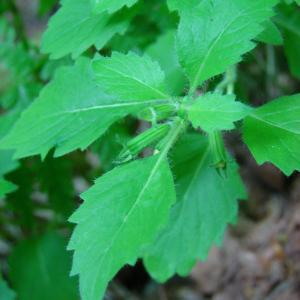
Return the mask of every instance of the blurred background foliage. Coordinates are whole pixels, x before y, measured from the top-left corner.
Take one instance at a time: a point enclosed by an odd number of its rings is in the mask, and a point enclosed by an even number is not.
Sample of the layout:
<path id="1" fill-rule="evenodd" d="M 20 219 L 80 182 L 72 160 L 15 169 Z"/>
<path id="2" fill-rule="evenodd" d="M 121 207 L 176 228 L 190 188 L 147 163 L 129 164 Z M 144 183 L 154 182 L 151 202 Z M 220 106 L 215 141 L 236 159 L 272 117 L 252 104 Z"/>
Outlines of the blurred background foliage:
<path id="1" fill-rule="evenodd" d="M 51 152 L 43 161 L 38 157 L 14 161 L 12 152 L 0 150 L 0 259 L 1 263 L 0 300 L 79 300 L 77 278 L 69 278 L 71 254 L 66 251 L 66 243 L 73 226 L 67 222 L 69 216 L 80 203 L 79 194 L 91 185 L 94 179 L 114 166 L 116 158 L 128 140 L 138 132 L 147 127 L 147 123 L 138 123 L 133 117 L 115 124 L 101 140 L 95 143 L 85 152 L 75 152 L 63 157 L 54 159 Z M 1 0 L 0 5 L 0 138 L 6 135 L 20 114 L 38 95 L 42 87 L 50 81 L 58 67 L 71 64 L 73 60 L 69 57 L 50 61 L 39 49 L 42 34 L 49 18 L 59 7 L 58 0 Z M 282 1 L 272 22 L 265 24 L 265 31 L 257 39 L 258 47 L 247 55 L 237 71 L 237 91 L 239 98 L 256 106 L 262 104 L 263 99 L 272 99 L 283 94 L 292 94 L 299 91 L 300 69 L 300 10 L 295 1 Z M 179 95 L 185 90 L 185 78 L 174 61 L 174 34 L 179 20 L 177 14 L 169 12 L 165 0 L 143 0 L 131 8 L 122 10 L 118 18 L 126 17 L 130 19 L 125 34 L 116 34 L 99 53 L 107 56 L 114 50 L 125 52 L 131 50 L 141 53 L 146 53 L 160 62 L 168 72 L 169 83 Z M 111 284 L 107 299 L 202 299 L 201 292 L 197 292 L 195 298 L 188 298 L 189 293 L 179 296 L 170 296 L 147 277 L 139 264 L 134 270 L 126 269 L 119 274 L 117 281 Z M 238 139 L 229 138 L 228 143 L 243 166 L 247 166 L 248 154 L 240 151 Z M 209 83 L 206 89 L 214 87 L 221 79 L 217 77 Z M 86 56 L 93 57 L 97 51 L 92 47 L 85 52 Z M 251 211 L 250 207 L 245 207 L 242 213 Z"/>

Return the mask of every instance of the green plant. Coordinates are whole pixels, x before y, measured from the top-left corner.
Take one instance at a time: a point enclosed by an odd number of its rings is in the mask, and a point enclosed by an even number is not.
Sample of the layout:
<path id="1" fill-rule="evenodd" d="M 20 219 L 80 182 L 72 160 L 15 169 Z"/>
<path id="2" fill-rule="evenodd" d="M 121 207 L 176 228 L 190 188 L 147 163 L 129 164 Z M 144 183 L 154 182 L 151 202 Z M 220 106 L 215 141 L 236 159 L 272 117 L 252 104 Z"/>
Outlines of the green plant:
<path id="1" fill-rule="evenodd" d="M 124 131 L 118 138 L 123 146 L 117 147 L 112 164 L 116 166 L 97 179 L 92 187 L 82 194 L 83 202 L 69 220 L 76 225 L 67 249 L 74 251 L 73 258 L 72 275 L 79 275 L 81 296 L 83 300 L 95 300 L 103 297 L 107 284 L 126 263 L 132 265 L 141 257 L 148 271 L 155 280 L 163 282 L 175 274 L 187 276 L 197 259 L 205 259 L 212 245 L 221 243 L 226 226 L 237 221 L 238 199 L 246 199 L 247 195 L 238 171 L 238 166 L 225 147 L 224 132 L 235 130 L 241 132 L 245 143 L 258 163 L 271 162 L 287 175 L 300 168 L 300 94 L 281 97 L 257 108 L 236 99 L 235 92 L 238 79 L 237 65 L 245 54 L 255 48 L 257 40 L 272 45 L 284 44 L 292 73 L 300 78 L 300 67 L 293 43 L 300 45 L 299 29 L 294 29 L 300 21 L 300 12 L 294 4 L 278 4 L 279 0 L 194 0 L 188 1 L 170 0 L 166 3 L 131 0 L 98 1 L 94 0 L 62 0 L 60 9 L 51 19 L 42 40 L 42 52 L 50 55 L 50 59 L 58 59 L 54 77 L 41 91 L 37 99 L 22 112 L 28 103 L 14 103 L 8 98 L 1 102 L 7 113 L 1 117 L 1 151 L 7 155 L 0 168 L 2 177 L 16 167 L 15 160 L 39 154 L 44 160 L 52 147 L 56 158 L 78 149 L 84 150 L 107 132 L 112 125 L 130 115 L 152 126 L 133 139 Z M 33 59 L 23 43 L 12 52 L 24 61 L 13 63 L 24 87 L 41 83 L 30 77 L 40 71 L 39 66 L 31 67 L 26 74 L 26 60 Z M 0 197 L 14 190 L 14 185 L 1 178 L 0 183 Z M 3 54 L 5 47 L 9 50 L 14 40 L 2 34 L 6 44 L 0 54 L 8 60 L 8 54 Z M 48 235 L 40 246 L 44 247 L 53 237 Z M 10 83 L 8 96 L 17 90 Z M 35 52 L 35 59 L 43 61 L 44 57 Z M 146 158 L 143 154 L 146 148 L 152 149 Z M 147 15 L 150 6 L 155 13 Z M 70 299 L 71 292 L 62 299 Z M 3 22 L 3 33 L 8 32 Z M 148 24 L 158 24 L 154 28 Z M 73 59 L 64 59 L 70 55 Z"/>

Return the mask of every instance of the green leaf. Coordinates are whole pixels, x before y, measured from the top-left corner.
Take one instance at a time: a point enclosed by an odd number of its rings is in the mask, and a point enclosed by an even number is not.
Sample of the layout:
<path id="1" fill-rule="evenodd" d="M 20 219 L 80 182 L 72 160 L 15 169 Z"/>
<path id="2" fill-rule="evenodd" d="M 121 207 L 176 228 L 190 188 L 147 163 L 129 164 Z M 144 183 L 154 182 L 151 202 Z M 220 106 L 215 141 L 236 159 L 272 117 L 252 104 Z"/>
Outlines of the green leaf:
<path id="1" fill-rule="evenodd" d="M 92 5 L 93 11 L 96 13 L 101 13 L 106 12 L 113 13 L 125 6 L 129 7 L 135 4 L 138 0 L 90 0 Z"/>
<path id="2" fill-rule="evenodd" d="M 184 10 L 189 9 L 193 7 L 198 4 L 199 4 L 200 1 L 198 0 L 183 1 L 181 0 L 167 0 L 168 6 L 171 11 L 178 10 L 181 12 Z"/>
<path id="3" fill-rule="evenodd" d="M 126 263 L 133 264 L 140 255 L 143 247 L 153 241 L 161 228 L 167 221 L 170 207 L 175 200 L 175 194 L 172 174 L 164 155 L 158 155 L 132 162 L 114 169 L 98 179 L 93 187 L 82 195 L 84 202 L 71 218 L 71 222 L 78 223 L 73 233 L 68 249 L 75 250 L 74 255 L 72 274 L 79 274 L 81 295 L 84 300 L 94 300 L 101 299 L 108 283 L 121 267 Z"/>
<path id="4" fill-rule="evenodd" d="M 16 191 L 16 186 L 13 184 L 7 181 L 0 177 L 0 199 L 4 197 L 7 194 L 14 191 L 15 189 Z"/>
<path id="5" fill-rule="evenodd" d="M 52 59 L 57 59 L 71 53 L 73 58 L 77 57 L 91 46 L 94 45 L 97 49 L 101 49 L 116 33 L 124 33 L 128 26 L 130 18 L 125 15 L 124 16 L 112 17 L 105 13 L 99 15 L 92 12 L 90 0 L 63 0 L 61 9 L 51 18 L 48 28 L 44 34 L 42 41 L 42 52 L 49 53 Z"/>
<path id="6" fill-rule="evenodd" d="M 4 150 L 0 150 L 0 198 L 4 197 L 7 194 L 16 190 L 17 187 L 14 184 L 7 181 L 2 178 L 4 175 L 16 169 L 19 165 L 19 163 L 13 159 L 13 152 L 11 151 Z M 0 138 L 1 138 L 6 135 L 16 120 L 20 113 L 18 109 L 16 109 L 12 111 L 3 115 L 1 115 L 0 120 Z"/>
<path id="7" fill-rule="evenodd" d="M 145 251 L 144 260 L 147 269 L 154 278 L 161 282 L 165 281 L 176 273 L 183 276 L 187 275 L 195 263 L 196 259 L 205 259 L 212 245 L 218 242 L 223 234 L 227 223 L 232 222 L 237 216 L 238 205 L 237 200 L 246 198 L 245 190 L 239 175 L 237 165 L 233 162 L 228 162 L 226 178 L 222 178 L 212 165 L 213 161 L 213 155 L 209 146 L 207 138 L 198 134 L 192 134 L 184 137 L 176 146 L 172 157 L 176 182 L 177 195 L 178 199 L 176 203 L 171 210 L 171 214 L 168 226 L 163 229 L 155 243 Z"/>
<path id="8" fill-rule="evenodd" d="M 300 94 L 297 95 L 281 97 L 257 109 L 245 119 L 244 128 L 244 139 L 251 151 L 257 162 L 261 164 L 268 161 L 272 163 L 282 170 L 286 175 L 290 175 L 295 170 L 300 170 Z"/>
<path id="9" fill-rule="evenodd" d="M 153 61 L 147 56 L 142 57 L 132 52 L 128 53 L 127 55 L 116 52 L 114 52 L 111 57 L 102 57 L 98 59 L 93 63 L 93 67 L 96 77 L 96 83 L 100 86 L 108 93 L 124 100 L 142 100 L 165 99 L 170 99 L 170 96 L 166 93 L 165 76 L 158 63 Z"/>
<path id="10" fill-rule="evenodd" d="M 272 21 L 269 20 L 263 23 L 264 31 L 259 34 L 256 38 L 257 42 L 258 41 L 272 45 L 282 45 L 283 43 L 283 38 L 281 33 L 278 28 Z"/>
<path id="11" fill-rule="evenodd" d="M 173 95 L 181 95 L 183 92 L 186 85 L 186 78 L 181 68 L 175 47 L 175 31 L 168 31 L 168 32 L 159 37 L 155 43 L 149 46 L 146 50 L 146 52 L 150 57 L 158 62 L 165 73 L 166 77 L 165 79 L 169 92 Z"/>
<path id="12" fill-rule="evenodd" d="M 18 300 L 52 300 L 56 299 L 63 300 L 74 300 L 79 299 L 77 288 L 77 283 L 75 279 L 69 277 L 69 270 L 71 266 L 71 258 L 65 248 L 66 244 L 64 239 L 54 233 L 49 233 L 39 238 L 30 239 L 23 242 L 15 248 L 9 258 L 10 272 L 9 276 L 13 286 L 18 295 Z"/>
<path id="13" fill-rule="evenodd" d="M 300 14 L 299 10 L 298 10 L 293 7 L 280 7 L 282 8 L 276 19 L 277 24 L 283 29 L 284 43 L 284 49 L 288 62 L 288 64 L 292 74 L 297 78 L 300 79 L 300 61 L 299 57 L 300 49 Z"/>
<path id="14" fill-rule="evenodd" d="M 234 123 L 235 122 L 245 117 L 251 111 L 249 107 L 240 102 L 235 101 L 235 95 L 224 95 L 216 93 L 208 93 L 204 95 L 197 98 L 195 102 L 189 107 L 187 107 L 188 111 L 188 118 L 192 123 L 195 128 L 201 127 L 204 131 L 211 132 L 217 130 L 230 130 L 235 128 Z"/>
<path id="15" fill-rule="evenodd" d="M 14 291 L 10 289 L 6 282 L 2 277 L 0 273 L 0 299 L 3 300 L 14 300 L 16 299 L 16 295 Z"/>
<path id="16" fill-rule="evenodd" d="M 0 150 L 0 177 L 16 169 L 19 165 L 19 163 L 15 160 L 13 160 L 13 151 L 7 150 Z M 4 137 L 9 131 L 15 122 L 18 118 L 20 114 L 20 110 L 21 109 L 17 108 L 5 114 L 0 117 L 0 139 Z"/>
<path id="17" fill-rule="evenodd" d="M 84 58 L 80 58 L 73 67 L 64 67 L 59 69 L 53 81 L 44 88 L 40 95 L 28 109 L 24 112 L 11 131 L 0 143 L 1 148 L 16 150 L 15 157 L 24 157 L 37 154 L 41 154 L 44 157 L 52 147 L 56 147 L 55 156 L 60 156 L 65 154 L 78 148 L 84 149 L 104 133 L 112 123 L 128 114 L 136 112 L 151 105 L 160 103 L 159 101 L 137 100 L 132 100 L 124 101 L 105 94 L 100 87 L 96 86 L 94 77 L 89 59 Z"/>
<path id="18" fill-rule="evenodd" d="M 194 92 L 198 85 L 202 84 L 205 80 L 222 73 L 230 66 L 239 62 L 243 54 L 251 50 L 256 45 L 251 41 L 264 29 L 260 24 L 269 19 L 273 14 L 272 8 L 279 0 L 230 0 L 226 1 L 222 0 L 203 0 L 194 5 L 189 5 L 189 9 L 184 9 L 181 13 L 181 20 L 179 25 L 177 46 L 180 60 L 191 82 L 191 91 Z"/>

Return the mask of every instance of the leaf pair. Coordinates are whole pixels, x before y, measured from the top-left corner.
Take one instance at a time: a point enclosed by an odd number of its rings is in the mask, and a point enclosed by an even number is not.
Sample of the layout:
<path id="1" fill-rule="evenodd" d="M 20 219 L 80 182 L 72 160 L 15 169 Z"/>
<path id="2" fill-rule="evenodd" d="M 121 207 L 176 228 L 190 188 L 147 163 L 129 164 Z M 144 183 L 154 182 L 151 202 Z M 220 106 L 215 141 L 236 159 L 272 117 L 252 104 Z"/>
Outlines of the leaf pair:
<path id="1" fill-rule="evenodd" d="M 167 102 L 170 97 L 165 93 L 164 76 L 157 64 L 152 62 L 149 58 L 143 58 L 133 54 L 124 55 L 115 53 L 111 58 L 102 58 L 95 62 L 95 69 L 99 75 L 95 78 L 90 61 L 85 58 L 79 59 L 73 67 L 62 67 L 57 73 L 54 79 L 42 92 L 28 110 L 24 112 L 14 127 L 13 131 L 2 140 L 2 144 L 7 148 L 17 149 L 15 157 L 19 158 L 39 154 L 44 157 L 52 147 L 56 147 L 55 155 L 60 156 L 78 148 L 84 149 L 98 138 L 117 120 L 129 114 L 137 112 L 152 105 Z"/>

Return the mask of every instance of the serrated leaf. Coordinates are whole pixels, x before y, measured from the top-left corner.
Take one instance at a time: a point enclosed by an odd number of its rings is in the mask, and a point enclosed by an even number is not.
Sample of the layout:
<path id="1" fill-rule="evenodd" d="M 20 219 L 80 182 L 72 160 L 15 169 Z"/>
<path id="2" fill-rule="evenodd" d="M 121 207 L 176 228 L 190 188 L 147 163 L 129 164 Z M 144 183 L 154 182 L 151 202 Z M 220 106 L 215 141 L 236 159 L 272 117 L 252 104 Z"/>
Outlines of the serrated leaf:
<path id="1" fill-rule="evenodd" d="M 41 237 L 24 241 L 15 248 L 9 258 L 10 271 L 9 276 L 13 286 L 18 295 L 18 300 L 52 300 L 56 299 L 63 300 L 75 300 L 80 299 L 77 290 L 77 279 L 69 277 L 69 270 L 71 266 L 71 258 L 65 248 L 66 244 L 64 239 L 55 233 L 48 233 Z"/>
<path id="2" fill-rule="evenodd" d="M 63 0 L 61 9 L 50 19 L 48 27 L 43 37 L 41 51 L 50 55 L 53 60 L 64 56 L 68 54 L 71 54 L 73 58 L 76 58 L 91 46 L 94 45 L 97 49 L 101 49 L 116 33 L 124 33 L 128 26 L 131 19 L 126 16 L 112 17 L 108 13 L 98 14 L 93 14 L 91 6 L 90 0 Z"/>
<path id="3" fill-rule="evenodd" d="M 181 20 L 179 25 L 177 46 L 180 60 L 191 82 L 191 91 L 193 91 L 206 80 L 212 77 L 222 73 L 230 66 L 239 62 L 243 54 L 251 50 L 256 45 L 251 41 L 264 29 L 260 24 L 269 19 L 273 14 L 272 8 L 279 1 L 275 0 L 230 0 L 226 1 L 222 0 L 203 0 L 194 5 L 190 5 L 188 10 L 187 8 L 181 12 Z"/>
<path id="4" fill-rule="evenodd" d="M 108 93 L 124 100 L 140 100 L 163 99 L 170 99 L 171 97 L 166 93 L 165 76 L 158 63 L 153 61 L 147 56 L 142 57 L 132 52 L 131 52 L 126 55 L 114 51 L 111 57 L 102 57 L 94 61 L 93 65 L 93 69 L 95 73 L 97 84 L 103 88 Z"/>
<path id="5" fill-rule="evenodd" d="M 168 32 L 159 37 L 155 43 L 151 45 L 146 49 L 146 53 L 153 59 L 157 61 L 160 65 L 164 72 L 166 77 L 165 79 L 168 90 L 172 95 L 181 95 L 184 90 L 185 86 L 187 82 L 186 78 L 179 63 L 179 61 L 175 47 L 175 31 L 168 31 Z"/>
<path id="6" fill-rule="evenodd" d="M 283 171 L 286 175 L 290 175 L 295 170 L 300 170 L 300 94 L 297 95 L 281 97 L 257 109 L 245 119 L 244 126 L 244 140 L 258 163 L 271 162 Z"/>
<path id="7" fill-rule="evenodd" d="M 90 0 L 92 5 L 93 11 L 96 13 L 101 13 L 106 12 L 113 13 L 125 6 L 129 7 L 135 4 L 138 0 Z"/>
<path id="8" fill-rule="evenodd" d="M 84 300 L 100 300 L 108 283 L 121 267 L 127 263 L 132 264 L 140 256 L 142 247 L 153 241 L 161 227 L 167 222 L 170 207 L 175 200 L 175 193 L 172 175 L 167 162 L 160 154 L 146 159 L 135 161 L 114 169 L 98 179 L 93 187 L 82 195 L 84 202 L 71 218 L 71 222 L 78 223 L 73 233 L 68 249 L 75 250 L 74 255 L 72 274 L 79 274 L 81 295 Z"/>
<path id="9" fill-rule="evenodd" d="M 128 114 L 136 112 L 152 104 L 158 104 L 157 101 L 145 100 L 141 99 L 124 101 L 105 94 L 101 88 L 96 85 L 93 73 L 91 69 L 90 60 L 83 58 L 78 60 L 74 66 L 70 67 L 64 67 L 59 69 L 53 81 L 44 88 L 40 95 L 28 109 L 24 112 L 11 131 L 0 143 L 1 148 L 16 150 L 15 157 L 24 157 L 32 155 L 40 154 L 44 157 L 52 147 L 56 147 L 55 156 L 61 156 L 78 148 L 84 149 L 104 133 L 112 123 Z"/>
<path id="10" fill-rule="evenodd" d="M 144 260 L 147 269 L 154 278 L 161 282 L 165 281 L 176 273 L 183 276 L 187 275 L 190 271 L 197 259 L 205 259 L 212 245 L 219 242 L 228 223 L 235 219 L 237 215 L 238 205 L 237 200 L 246 198 L 245 190 L 239 175 L 237 165 L 233 162 L 228 163 L 226 178 L 221 177 L 213 166 L 213 157 L 208 144 L 207 138 L 198 134 L 192 134 L 184 137 L 176 146 L 172 157 L 176 182 L 177 196 L 178 200 L 171 210 L 171 215 L 168 225 L 162 230 L 155 243 L 145 251 Z"/>
<path id="11" fill-rule="evenodd" d="M 192 124 L 196 128 L 201 128 L 205 131 L 210 132 L 217 130 L 230 130 L 235 128 L 234 122 L 240 120 L 250 113 L 251 109 L 247 106 L 240 102 L 235 101 L 235 95 L 224 95 L 216 93 L 208 93 L 204 95 L 199 97 L 195 101 L 191 106 L 187 107 L 188 111 L 188 117 Z"/>
<path id="12" fill-rule="evenodd" d="M 0 177 L 0 199 L 4 197 L 7 194 L 13 192 L 16 188 L 17 187 L 13 184 L 7 181 Z"/>

